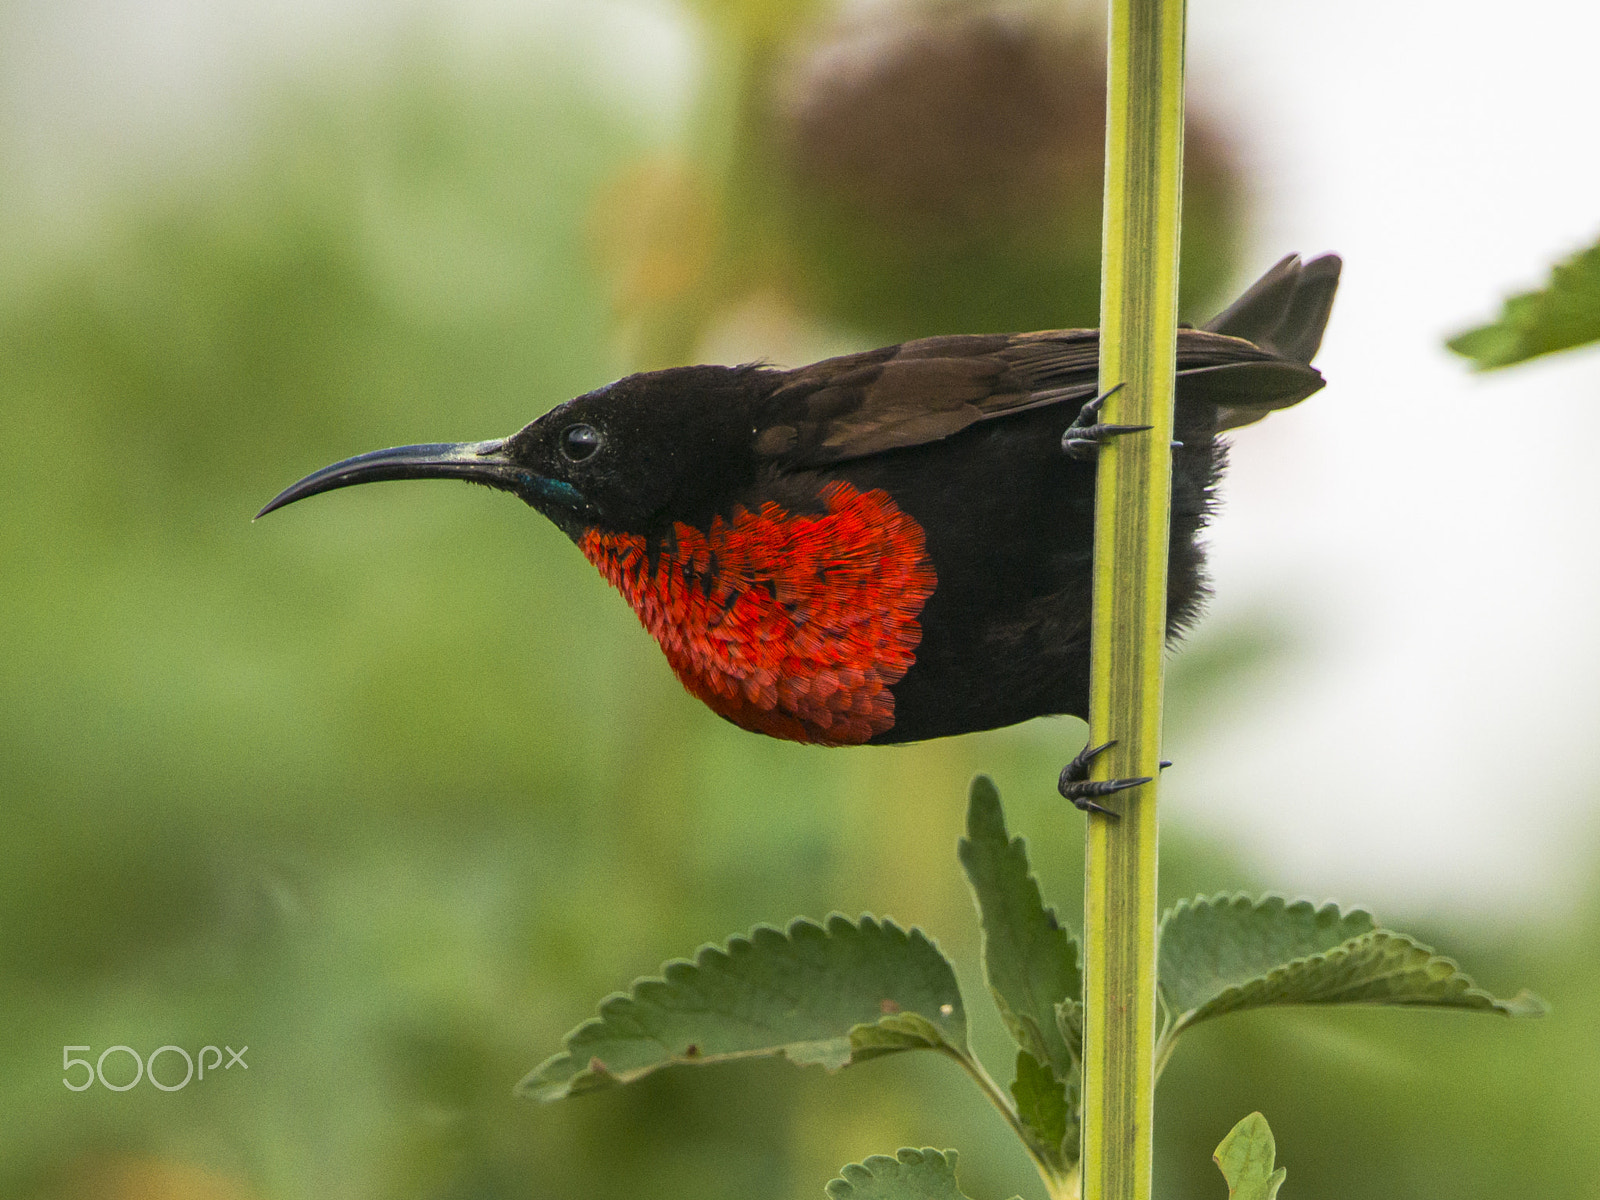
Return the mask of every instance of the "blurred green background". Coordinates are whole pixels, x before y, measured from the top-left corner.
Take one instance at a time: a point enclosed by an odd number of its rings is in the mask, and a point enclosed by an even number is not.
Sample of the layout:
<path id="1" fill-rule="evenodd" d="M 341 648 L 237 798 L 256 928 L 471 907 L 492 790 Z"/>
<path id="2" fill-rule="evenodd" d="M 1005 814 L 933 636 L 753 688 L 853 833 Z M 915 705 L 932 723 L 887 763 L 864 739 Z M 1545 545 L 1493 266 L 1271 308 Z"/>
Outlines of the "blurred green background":
<path id="1" fill-rule="evenodd" d="M 1005 1036 L 982 997 L 974 919 L 954 855 L 970 775 L 991 772 L 1055 902 L 1076 916 L 1081 822 L 1054 796 L 1054 773 L 1084 732 L 1068 719 L 903 749 L 816 750 L 742 734 L 687 697 L 631 614 L 557 531 L 503 495 L 434 485 L 357 489 L 250 524 L 259 505 L 305 470 L 383 444 L 493 437 L 625 371 L 698 357 L 801 358 L 918 334 L 1094 323 L 1101 87 L 1093 27 L 1023 11 L 911 10 L 841 33 L 820 5 L 703 0 L 692 15 L 707 51 L 686 129 L 665 132 L 596 87 L 558 38 L 498 72 L 452 70 L 425 43 L 364 81 L 306 80 L 277 98 L 260 134 L 182 184 L 133 189 L 71 238 L 9 220 L 0 291 L 0 790 L 0 1197 L 815 1197 L 840 1164 L 904 1145 L 957 1146 L 971 1196 L 1039 1195 L 1025 1156 L 950 1064 L 902 1056 L 832 1077 L 775 1063 L 664 1073 L 641 1085 L 546 1108 L 512 1099 L 511 1089 L 603 995 L 670 958 L 758 923 L 867 910 L 927 929 L 959 963 L 982 1054 L 1003 1072 Z M 1393 1013 L 1296 1013 L 1224 1021 L 1190 1036 L 1163 1084 L 1158 1127 L 1158 1195 L 1220 1196 L 1209 1151 L 1245 1111 L 1269 1114 L 1295 1197 L 1583 1195 L 1600 1175 L 1600 901 L 1541 926 L 1475 928 L 1426 914 L 1380 914 L 1461 957 L 1486 987 L 1535 987 L 1555 1008 L 1538 1024 Z M 1202 317 L 1238 278 L 1243 188 L 1228 130 L 1198 123 L 1190 132 L 1185 304 Z M 1172 672 L 1172 739 L 1195 743 L 1294 648 L 1282 617 L 1244 628 L 1203 628 Z M 63 1088 L 61 1047 L 248 1045 L 247 1063 L 174 1092 Z M 1163 853 L 1167 895 L 1253 886 L 1227 849 L 1169 835 Z"/>

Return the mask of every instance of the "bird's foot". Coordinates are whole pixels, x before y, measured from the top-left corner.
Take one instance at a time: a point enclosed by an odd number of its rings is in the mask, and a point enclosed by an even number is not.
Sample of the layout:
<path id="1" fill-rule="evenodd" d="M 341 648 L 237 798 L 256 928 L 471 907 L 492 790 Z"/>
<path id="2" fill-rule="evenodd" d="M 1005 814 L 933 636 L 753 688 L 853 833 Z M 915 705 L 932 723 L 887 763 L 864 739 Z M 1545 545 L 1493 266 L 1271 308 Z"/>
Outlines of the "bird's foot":
<path id="1" fill-rule="evenodd" d="M 1082 812 L 1096 812 L 1115 818 L 1121 815 L 1095 802 L 1099 798 L 1150 782 L 1151 776 L 1098 781 L 1089 781 L 1088 776 L 1093 759 L 1117 743 L 1113 739 L 1096 747 L 1086 743 L 1084 749 L 1062 769 L 1058 783 L 1058 789 L 1061 795 L 1072 802 Z M 1160 767 L 1164 769 L 1171 764 L 1162 760 Z"/>
<path id="2" fill-rule="evenodd" d="M 1062 449 L 1069 457 L 1085 460 L 1093 459 L 1102 445 L 1112 437 L 1152 429 L 1151 425 L 1129 425 L 1100 423 L 1099 415 L 1107 399 L 1126 385 L 1118 384 L 1084 404 L 1073 422 L 1062 434 Z"/>

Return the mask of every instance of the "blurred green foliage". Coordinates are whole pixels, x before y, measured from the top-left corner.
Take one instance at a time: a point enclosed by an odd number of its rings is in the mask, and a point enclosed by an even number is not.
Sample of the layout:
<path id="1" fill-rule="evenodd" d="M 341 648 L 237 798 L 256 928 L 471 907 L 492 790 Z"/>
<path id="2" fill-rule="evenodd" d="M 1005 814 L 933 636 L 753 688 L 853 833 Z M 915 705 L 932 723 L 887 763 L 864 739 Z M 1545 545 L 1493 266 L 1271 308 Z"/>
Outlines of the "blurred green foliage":
<path id="1" fill-rule="evenodd" d="M 929 335 L 1093 326 L 1098 320 L 1105 93 L 1103 44 L 1089 8 L 959 2 L 890 8 L 831 23 L 818 0 L 775 6 L 767 0 L 699 0 L 714 63 L 689 145 L 679 153 L 657 156 L 622 178 L 600 211 L 620 308 L 640 364 L 652 367 L 680 363 L 719 315 L 752 301 L 780 299 L 875 345 Z M 1182 295 L 1185 312 L 1209 314 L 1230 276 L 1243 221 L 1239 169 L 1231 144 L 1201 112 L 1187 129 Z"/>
<path id="2" fill-rule="evenodd" d="M 511 1087 L 604 994 L 672 956 L 761 922 L 869 909 L 927 929 L 962 966 L 968 998 L 981 990 L 970 901 L 954 861 L 967 779 L 980 768 L 996 776 L 1051 897 L 1072 918 L 1080 896 L 1078 820 L 1054 797 L 1054 773 L 1082 727 L 1063 721 L 903 749 L 817 750 L 744 735 L 687 698 L 631 615 L 556 531 L 502 495 L 442 486 L 355 489 L 250 525 L 248 516 L 286 481 L 340 456 L 385 444 L 498 435 L 637 363 L 620 352 L 616 256 L 601 216 L 619 181 L 672 153 L 559 67 L 557 46 L 510 78 L 471 79 L 415 61 L 384 86 L 303 95 L 229 168 L 131 203 L 73 249 L 10 254 L 0 294 L 0 796 L 0 1195 L 30 1198 L 816 1196 L 841 1164 L 906 1145 L 958 1146 L 971 1195 L 1035 1194 L 1028 1160 L 948 1064 L 889 1061 L 833 1078 L 775 1063 L 663 1074 L 637 1087 L 550 1109 L 512 1098 Z M 1269 1112 L 1300 1197 L 1562 1195 L 1600 1174 L 1600 967 L 1593 959 L 1600 908 L 1575 925 L 1495 938 L 1468 930 L 1422 931 L 1462 952 L 1488 987 L 1528 982 L 1553 1001 L 1555 1017 L 1526 1029 L 1381 1014 L 1279 1014 L 1201 1029 L 1163 1082 L 1157 1156 L 1164 1197 L 1216 1195 L 1210 1150 L 1242 1111 Z M 174 1092 L 63 1088 L 61 1047 L 248 1045 L 247 1063 Z M 1250 885 L 1226 852 L 1167 839 L 1168 896 Z M 974 1042 L 992 1060 L 1005 1035 L 992 1018 Z M 1216 713 L 1186 696 L 1181 665 L 1171 684 L 1181 711 Z"/>
<path id="3" fill-rule="evenodd" d="M 1600 242 L 1554 265 L 1548 284 L 1540 290 L 1509 295 L 1496 321 L 1462 332 L 1446 342 L 1449 348 L 1473 361 L 1474 370 L 1486 370 L 1512 365 L 1540 356 L 1600 341 Z"/>

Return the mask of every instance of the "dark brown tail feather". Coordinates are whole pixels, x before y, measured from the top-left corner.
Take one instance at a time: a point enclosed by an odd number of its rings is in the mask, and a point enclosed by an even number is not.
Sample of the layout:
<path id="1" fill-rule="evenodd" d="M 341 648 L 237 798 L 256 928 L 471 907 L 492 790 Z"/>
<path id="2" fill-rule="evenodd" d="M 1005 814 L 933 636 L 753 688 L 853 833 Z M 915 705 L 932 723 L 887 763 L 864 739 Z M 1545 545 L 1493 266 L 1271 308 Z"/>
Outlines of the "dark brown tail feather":
<path id="1" fill-rule="evenodd" d="M 1280 364 L 1258 364 L 1258 372 L 1271 374 L 1274 365 L 1286 376 L 1297 372 L 1290 364 L 1299 364 L 1303 386 L 1276 391 L 1271 387 L 1260 388 L 1253 399 L 1242 392 L 1236 397 L 1215 396 L 1220 408 L 1219 428 L 1226 429 L 1252 423 L 1269 412 L 1298 402 L 1322 387 L 1321 375 L 1308 368 L 1321 343 L 1339 281 L 1342 259 L 1331 253 L 1303 263 L 1297 255 L 1285 256 L 1239 298 L 1203 328 L 1210 331 L 1247 340 L 1281 360 Z"/>
<path id="2" fill-rule="evenodd" d="M 1297 255 L 1285 256 L 1204 329 L 1245 339 L 1282 358 L 1309 364 L 1320 346 L 1338 284 L 1343 260 L 1329 253 L 1303 264 Z"/>

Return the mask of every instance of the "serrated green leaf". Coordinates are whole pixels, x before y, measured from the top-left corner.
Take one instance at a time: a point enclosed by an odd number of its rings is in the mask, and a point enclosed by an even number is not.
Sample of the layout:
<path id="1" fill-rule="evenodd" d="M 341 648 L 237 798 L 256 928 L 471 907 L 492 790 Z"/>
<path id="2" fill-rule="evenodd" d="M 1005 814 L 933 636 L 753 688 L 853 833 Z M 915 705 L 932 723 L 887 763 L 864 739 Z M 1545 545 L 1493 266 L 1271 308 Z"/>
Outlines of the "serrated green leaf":
<path id="1" fill-rule="evenodd" d="M 981 919 L 984 972 L 1005 1024 L 1019 1047 L 1040 1062 L 1049 1064 L 1059 1080 L 1067 1081 L 1076 1069 L 1076 1058 L 1058 1028 L 1055 1009 L 1059 1003 L 1079 1000 L 1081 989 L 1077 940 L 1060 926 L 1053 911 L 1044 905 L 1038 883 L 1030 872 L 1024 840 L 1008 836 L 998 792 L 988 777 L 979 775 L 971 786 L 966 837 L 959 842 L 958 852 L 972 888 Z"/>
<path id="2" fill-rule="evenodd" d="M 1377 928 L 1370 913 L 1357 909 L 1344 914 L 1334 903 L 1317 908 L 1308 901 L 1289 902 L 1274 895 L 1259 900 L 1243 895 L 1183 899 L 1163 916 L 1159 934 L 1158 977 L 1162 999 L 1173 1015 L 1195 1010 L 1231 987 L 1243 985 L 1284 964 L 1325 952 Z"/>
<path id="3" fill-rule="evenodd" d="M 1499 1012 L 1508 1015 L 1538 1015 L 1544 1004 L 1526 992 L 1504 1001 L 1477 988 L 1455 963 L 1402 934 L 1376 927 L 1371 915 L 1359 910 L 1343 914 L 1333 904 L 1317 909 L 1307 902 L 1289 904 L 1279 898 L 1218 897 L 1182 902 L 1162 920 L 1160 950 L 1160 991 L 1177 1032 L 1209 1017 L 1253 1007 L 1300 1004 L 1368 1004 L 1440 1007 Z"/>
<path id="4" fill-rule="evenodd" d="M 1216 1149 L 1213 1158 L 1228 1184 L 1230 1200 L 1274 1200 L 1286 1175 L 1286 1168 L 1275 1168 L 1275 1139 L 1265 1118 L 1260 1112 L 1254 1112 L 1237 1123 Z"/>
<path id="5" fill-rule="evenodd" d="M 1056 1167 L 1064 1169 L 1077 1159 L 1078 1132 L 1075 1110 L 1076 1088 L 1058 1079 L 1048 1065 L 1040 1062 L 1025 1050 L 1018 1050 L 1016 1076 L 1011 1086 L 1011 1092 L 1021 1118 Z"/>
<path id="6" fill-rule="evenodd" d="M 1506 300 L 1500 317 L 1493 323 L 1469 330 L 1447 341 L 1448 348 L 1473 360 L 1475 370 L 1485 370 L 1514 364 L 1534 357 L 1600 340 L 1600 243 L 1553 267 L 1550 283 L 1542 290 L 1514 295 Z"/>
<path id="7" fill-rule="evenodd" d="M 895 1157 L 875 1155 L 861 1163 L 844 1166 L 839 1177 L 826 1184 L 826 1191 L 831 1200 L 967 1200 L 957 1186 L 955 1173 L 958 1155 L 954 1150 L 940 1151 L 929 1148 L 919 1150 L 906 1148 L 898 1151 Z"/>
<path id="8" fill-rule="evenodd" d="M 1292 962 L 1242 986 L 1229 988 L 1196 1011 L 1186 1024 L 1225 1012 L 1271 1004 L 1365 1004 L 1437 1007 L 1498 1012 L 1510 1016 L 1542 1015 L 1545 1005 L 1526 991 L 1506 1001 L 1478 988 L 1455 963 L 1405 935 L 1380 929 L 1344 944 L 1326 953 Z"/>
<path id="9" fill-rule="evenodd" d="M 797 919 L 785 931 L 763 926 L 721 948 L 704 946 L 693 959 L 666 963 L 661 977 L 637 981 L 627 994 L 615 994 L 600 1003 L 600 1014 L 566 1036 L 566 1049 L 545 1062 L 520 1083 L 518 1092 L 548 1101 L 611 1084 L 631 1082 L 672 1063 L 705 1064 L 735 1058 L 778 1055 L 835 1070 L 857 1060 L 856 1043 L 866 1036 L 865 1057 L 928 1045 L 946 1046 L 966 1054 L 965 1013 L 951 965 L 923 933 L 864 916 L 857 923 L 835 914 L 823 925 Z M 875 1042 L 861 1032 L 863 1027 L 883 1031 Z"/>

